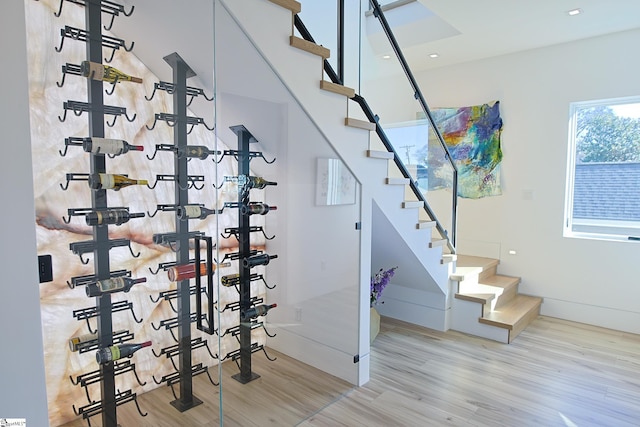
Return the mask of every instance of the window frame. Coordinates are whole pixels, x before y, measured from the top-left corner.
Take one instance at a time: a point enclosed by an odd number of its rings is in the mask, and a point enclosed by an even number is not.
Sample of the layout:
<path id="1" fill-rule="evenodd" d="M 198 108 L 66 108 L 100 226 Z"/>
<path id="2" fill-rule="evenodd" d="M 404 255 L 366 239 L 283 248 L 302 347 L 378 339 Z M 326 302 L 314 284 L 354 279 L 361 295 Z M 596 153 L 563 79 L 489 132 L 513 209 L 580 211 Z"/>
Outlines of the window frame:
<path id="1" fill-rule="evenodd" d="M 577 126 L 577 113 L 581 109 L 603 106 L 613 107 L 617 105 L 634 104 L 640 104 L 640 95 L 634 96 L 571 102 L 569 106 L 569 120 L 565 199 L 565 206 L 563 220 L 563 237 L 626 242 L 640 242 L 640 221 L 596 220 L 573 219 L 574 198 L 574 191 L 576 168 L 577 140 L 576 136 Z"/>

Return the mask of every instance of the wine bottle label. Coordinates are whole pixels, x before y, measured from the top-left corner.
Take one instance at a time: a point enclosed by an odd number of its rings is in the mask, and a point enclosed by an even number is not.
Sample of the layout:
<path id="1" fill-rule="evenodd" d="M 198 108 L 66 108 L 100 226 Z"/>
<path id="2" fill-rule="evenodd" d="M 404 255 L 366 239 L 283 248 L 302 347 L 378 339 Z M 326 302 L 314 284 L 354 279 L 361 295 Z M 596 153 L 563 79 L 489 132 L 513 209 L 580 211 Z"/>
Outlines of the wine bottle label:
<path id="1" fill-rule="evenodd" d="M 100 81 L 104 80 L 105 74 L 105 67 L 101 64 L 87 61 L 88 71 L 85 71 L 85 76 L 94 80 L 100 80 Z"/>
<path id="2" fill-rule="evenodd" d="M 187 147 L 187 156 L 190 157 L 202 157 L 204 153 L 205 157 L 209 154 L 202 149 L 205 147 L 199 146 L 189 146 L 191 147 Z"/>
<path id="3" fill-rule="evenodd" d="M 184 208 L 185 217 L 188 218 L 199 218 L 202 213 L 201 207 L 196 205 L 185 205 Z"/>
<path id="4" fill-rule="evenodd" d="M 120 359 L 121 355 L 120 349 L 119 346 L 112 346 L 110 347 L 109 348 L 111 357 L 110 360 L 116 360 Z"/>
<path id="5" fill-rule="evenodd" d="M 99 225 L 102 225 L 103 223 L 103 215 L 102 211 L 97 211 L 95 212 L 97 221 L 95 222 Z"/>
<path id="6" fill-rule="evenodd" d="M 107 189 L 112 189 L 115 187 L 116 183 L 115 175 L 109 174 L 100 173 L 99 175 L 100 181 L 102 188 Z"/>
<path id="7" fill-rule="evenodd" d="M 115 290 L 123 289 L 125 286 L 125 282 L 124 278 L 120 277 L 118 278 L 113 278 L 99 281 L 96 283 L 101 292 L 105 293 L 106 292 L 111 292 Z"/>
<path id="8" fill-rule="evenodd" d="M 118 155 L 123 153 L 124 149 L 124 145 L 125 141 L 117 139 L 112 139 L 92 137 L 91 153 L 98 154 L 105 154 Z"/>

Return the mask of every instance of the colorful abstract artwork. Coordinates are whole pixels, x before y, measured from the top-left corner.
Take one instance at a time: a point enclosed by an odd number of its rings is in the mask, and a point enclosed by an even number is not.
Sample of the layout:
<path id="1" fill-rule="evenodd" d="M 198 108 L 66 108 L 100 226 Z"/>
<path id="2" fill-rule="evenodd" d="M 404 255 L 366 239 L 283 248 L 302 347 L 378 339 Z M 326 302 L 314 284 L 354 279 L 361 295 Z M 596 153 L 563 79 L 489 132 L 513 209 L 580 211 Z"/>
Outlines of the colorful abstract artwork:
<path id="1" fill-rule="evenodd" d="M 500 174 L 500 166 L 502 158 L 501 141 L 501 133 L 503 124 L 499 110 L 499 101 L 487 104 L 457 108 L 443 108 L 431 110 L 433 117 L 445 141 L 458 172 L 458 196 L 465 198 L 478 198 L 501 195 Z M 436 147 L 440 144 L 433 133 L 429 139 L 429 154 L 427 160 L 427 167 L 429 171 L 428 187 L 430 191 L 440 188 L 451 188 L 451 169 L 442 150 Z"/>

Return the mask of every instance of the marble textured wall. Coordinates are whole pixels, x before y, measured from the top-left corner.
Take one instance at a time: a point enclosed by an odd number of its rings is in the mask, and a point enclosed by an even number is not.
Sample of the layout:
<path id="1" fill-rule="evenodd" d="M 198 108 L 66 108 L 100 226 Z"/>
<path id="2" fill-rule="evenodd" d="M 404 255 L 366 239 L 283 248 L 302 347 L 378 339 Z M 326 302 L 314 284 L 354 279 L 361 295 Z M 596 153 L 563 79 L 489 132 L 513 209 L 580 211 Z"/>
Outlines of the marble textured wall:
<path id="1" fill-rule="evenodd" d="M 68 100 L 87 102 L 87 83 L 83 77 L 68 75 L 63 87 L 56 85 L 62 78 L 61 66 L 67 63 L 79 64 L 86 58 L 85 43 L 67 38 L 60 54 L 53 49 L 61 44 L 60 29 L 67 25 L 84 29 L 84 8 L 66 1 L 60 18 L 53 16 L 59 5 L 59 0 L 25 0 L 27 18 L 31 120 L 38 254 L 52 254 L 54 281 L 40 285 L 48 402 L 51 426 L 59 425 L 75 418 L 72 408 L 88 404 L 84 389 L 71 383 L 70 378 L 98 369 L 93 352 L 81 354 L 69 351 L 68 338 L 88 332 L 87 324 L 72 317 L 73 310 L 95 306 L 95 299 L 86 297 L 84 288 L 70 289 L 66 282 L 75 276 L 94 274 L 92 254 L 85 255 L 92 261 L 85 265 L 69 249 L 69 243 L 92 239 L 91 228 L 85 225 L 84 217 L 73 217 L 68 224 L 63 221 L 68 208 L 86 208 L 91 206 L 90 189 L 84 181 L 71 182 L 67 191 L 61 189 L 66 173 L 89 173 L 90 156 L 79 147 L 70 147 L 65 157 L 61 156 L 65 138 L 72 136 L 88 137 L 87 114 L 76 116 L 70 112 L 63 123 L 57 117 L 63 115 L 63 103 Z M 153 303 L 149 296 L 156 298 L 159 292 L 176 287 L 163 273 L 152 275 L 148 268 L 156 269 L 158 262 L 175 261 L 175 256 L 169 248 L 153 244 L 152 234 L 171 232 L 175 229 L 174 212 L 159 212 L 156 216 L 135 219 L 121 226 L 110 226 L 110 237 L 131 239 L 133 251 L 142 254 L 135 259 L 126 248 L 115 248 L 110 251 L 111 269 L 129 269 L 134 277 L 146 277 L 148 282 L 135 285 L 129 293 L 114 294 L 113 301 L 127 300 L 132 302 L 136 316 L 144 320 L 138 325 L 128 311 L 113 314 L 114 330 L 127 329 L 135 333 L 135 342 L 152 340 L 155 351 L 175 343 L 169 332 L 163 329 L 157 331 L 151 326 L 176 315 L 167 302 Z M 126 139 L 129 143 L 145 146 L 145 151 L 130 153 L 107 160 L 107 172 L 128 174 L 133 178 L 155 180 L 156 174 L 173 174 L 173 154 L 160 151 L 152 162 L 145 157 L 152 154 L 157 143 L 173 143 L 173 130 L 162 121 L 150 132 L 155 112 L 172 112 L 171 96 L 159 91 L 151 102 L 144 99 L 149 96 L 157 79 L 134 55 L 119 49 L 110 65 L 144 80 L 143 84 L 119 83 L 113 95 L 105 95 L 104 104 L 125 107 L 129 116 L 138 115 L 131 124 L 123 117 L 118 118 L 114 127 L 105 127 L 105 137 Z M 189 175 L 205 175 L 205 189 L 189 191 L 189 201 L 212 208 L 237 199 L 236 187 L 228 182 L 216 193 L 215 185 L 222 182 L 224 175 L 234 175 L 238 168 L 233 158 L 226 156 L 217 167 L 211 159 L 189 161 Z M 126 206 L 133 212 L 154 212 L 157 204 L 174 204 L 174 182 L 159 182 L 154 190 L 141 185 L 108 192 L 109 206 Z M 132 360 L 145 387 L 139 386 L 131 372 L 117 377 L 116 386 L 123 391 L 131 387 L 138 394 L 157 387 L 153 380 L 174 371 L 169 359 L 154 357 L 150 349 L 142 349 Z M 234 238 L 222 239 L 218 230 L 237 225 L 237 214 L 228 210 L 217 218 L 191 221 L 190 227 L 219 238 L 220 258 L 225 251 L 233 251 L 238 243 Z M 202 334 L 193 326 L 193 336 L 205 336 L 212 351 L 223 355 L 237 347 L 236 339 L 229 336 L 223 338 L 218 349 L 218 338 Z M 189 145 L 216 146 L 215 134 L 197 125 L 189 136 Z M 193 362 L 213 366 L 218 363 L 203 348 L 193 351 Z M 238 299 L 236 289 L 222 288 L 218 297 L 222 305 Z M 221 314 L 222 329 L 233 326 L 237 321 L 237 312 L 228 311 Z M 92 400 L 100 399 L 99 384 L 88 388 Z M 254 281 L 253 295 L 264 296 L 265 288 Z M 254 246 L 263 247 L 266 242 L 255 232 Z M 237 262 L 222 272 L 229 275 L 237 271 Z M 264 335 L 257 331 L 256 339 L 263 343 Z M 260 225 L 260 218 L 252 218 L 252 225 Z M 218 149 L 228 148 L 218 140 Z M 260 201 L 260 191 L 253 195 Z M 97 327 L 93 318 L 91 328 Z"/>

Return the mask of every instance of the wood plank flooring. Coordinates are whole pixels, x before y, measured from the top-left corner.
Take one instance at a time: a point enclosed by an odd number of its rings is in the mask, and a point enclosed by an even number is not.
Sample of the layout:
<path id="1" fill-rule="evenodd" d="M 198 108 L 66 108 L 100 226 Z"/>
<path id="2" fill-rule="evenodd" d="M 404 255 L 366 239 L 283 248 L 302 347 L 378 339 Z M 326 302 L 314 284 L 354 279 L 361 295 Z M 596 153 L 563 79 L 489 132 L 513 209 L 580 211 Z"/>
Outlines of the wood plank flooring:
<path id="1" fill-rule="evenodd" d="M 451 331 L 443 333 L 383 317 L 380 334 L 373 343 L 371 355 L 371 382 L 358 388 L 273 351 L 279 360 L 272 363 L 259 356 L 255 356 L 254 369 L 262 377 L 244 386 L 229 377 L 238 371 L 234 364 L 223 363 L 223 402 L 225 426 L 475 426 L 640 426 L 640 336 L 540 316 L 511 344 L 503 344 Z M 198 427 L 219 425 L 219 392 L 203 375 L 194 378 L 195 395 L 205 403 L 181 414 L 167 403 L 174 399 L 167 386 L 139 396 L 141 408 L 150 413 L 147 417 L 140 417 L 132 403 L 119 407 L 118 420 L 122 426 Z M 100 426 L 99 416 L 92 420 L 92 426 Z M 79 420 L 65 427 L 86 425 Z"/>

